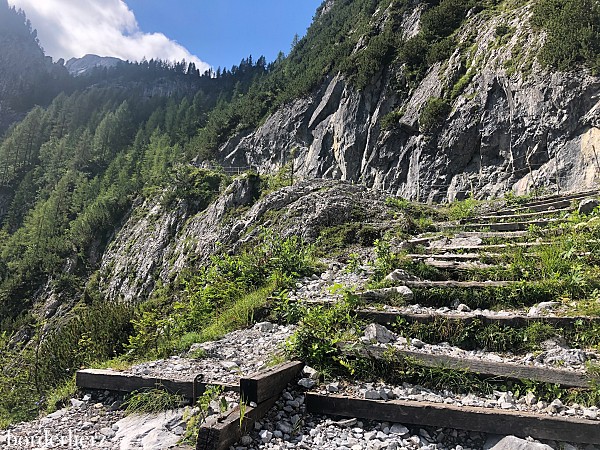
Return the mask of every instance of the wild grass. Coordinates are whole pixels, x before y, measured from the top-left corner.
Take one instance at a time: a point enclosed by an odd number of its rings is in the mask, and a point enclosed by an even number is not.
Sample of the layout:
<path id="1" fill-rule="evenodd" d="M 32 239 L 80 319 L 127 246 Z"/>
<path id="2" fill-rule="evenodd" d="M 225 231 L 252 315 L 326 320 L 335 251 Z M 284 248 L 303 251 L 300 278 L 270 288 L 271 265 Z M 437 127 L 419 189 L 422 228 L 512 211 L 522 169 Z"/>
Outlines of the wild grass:
<path id="1" fill-rule="evenodd" d="M 182 395 L 172 394 L 160 388 L 141 391 L 134 391 L 128 396 L 123 404 L 127 415 L 138 414 L 150 414 L 180 408 L 186 404 L 186 399 Z"/>
<path id="2" fill-rule="evenodd" d="M 46 404 L 46 413 L 51 413 L 67 405 L 69 400 L 75 396 L 77 389 L 75 375 L 73 375 L 58 386 L 48 393 Z"/>

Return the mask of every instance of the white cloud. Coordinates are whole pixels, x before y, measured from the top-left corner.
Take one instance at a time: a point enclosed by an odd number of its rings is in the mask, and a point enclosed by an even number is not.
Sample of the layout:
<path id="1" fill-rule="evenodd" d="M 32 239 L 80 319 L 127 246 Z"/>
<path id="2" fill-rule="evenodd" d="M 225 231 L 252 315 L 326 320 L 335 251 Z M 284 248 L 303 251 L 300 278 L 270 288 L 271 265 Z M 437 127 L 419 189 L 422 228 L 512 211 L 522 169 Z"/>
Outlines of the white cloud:
<path id="1" fill-rule="evenodd" d="M 184 59 L 188 62 L 194 62 L 202 72 L 210 67 L 178 43 L 171 40 L 161 33 L 144 33 L 139 27 L 134 14 L 123 0 L 8 0 L 10 4 L 24 10 L 38 32 L 38 36 L 46 54 L 56 59 L 61 58 L 81 57 L 89 53 L 104 56 L 114 56 L 125 60 L 138 61 L 143 58 L 173 61 L 180 61 Z"/>

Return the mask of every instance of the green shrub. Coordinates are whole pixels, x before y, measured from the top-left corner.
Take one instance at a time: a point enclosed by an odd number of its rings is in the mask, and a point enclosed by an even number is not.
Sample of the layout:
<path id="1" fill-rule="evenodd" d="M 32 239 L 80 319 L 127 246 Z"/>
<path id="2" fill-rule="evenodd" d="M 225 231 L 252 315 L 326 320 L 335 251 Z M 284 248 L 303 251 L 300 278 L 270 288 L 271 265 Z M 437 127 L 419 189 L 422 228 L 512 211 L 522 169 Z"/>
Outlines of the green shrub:
<path id="1" fill-rule="evenodd" d="M 583 63 L 596 72 L 600 71 L 600 30 L 598 26 L 600 22 L 600 6 L 596 0 L 540 0 L 535 3 L 533 11 L 532 21 L 534 25 L 544 30 L 547 35 L 545 43 L 539 55 L 540 62 L 547 66 L 551 66 L 563 71 L 574 70 L 579 63 Z"/>
<path id="2" fill-rule="evenodd" d="M 402 110 L 394 110 L 385 115 L 381 119 L 381 128 L 384 130 L 391 130 L 397 127 L 399 123 L 404 114 Z"/>
<path id="3" fill-rule="evenodd" d="M 451 107 L 447 100 L 436 97 L 431 97 L 425 105 L 419 116 L 419 124 L 421 131 L 425 133 L 430 132 L 444 124 L 451 110 Z"/>
<path id="4" fill-rule="evenodd" d="M 470 70 L 460 78 L 453 87 L 450 96 L 452 100 L 457 98 L 461 94 L 465 88 L 471 81 L 475 75 L 475 71 Z"/>
<path id="5" fill-rule="evenodd" d="M 226 333 L 251 324 L 255 313 L 266 306 L 269 295 L 288 287 L 294 278 L 314 273 L 313 247 L 304 243 L 298 236 L 282 238 L 266 230 L 251 250 L 245 250 L 236 255 L 221 254 L 213 257 L 209 266 L 196 272 L 184 275 L 179 281 L 180 285 L 174 294 L 179 298 L 174 302 L 165 300 L 150 302 L 144 306 L 133 321 L 134 331 L 129 338 L 129 357 L 143 356 L 147 358 L 151 356 L 163 357 L 173 352 L 186 350 L 192 341 L 199 342 L 218 338 Z"/>

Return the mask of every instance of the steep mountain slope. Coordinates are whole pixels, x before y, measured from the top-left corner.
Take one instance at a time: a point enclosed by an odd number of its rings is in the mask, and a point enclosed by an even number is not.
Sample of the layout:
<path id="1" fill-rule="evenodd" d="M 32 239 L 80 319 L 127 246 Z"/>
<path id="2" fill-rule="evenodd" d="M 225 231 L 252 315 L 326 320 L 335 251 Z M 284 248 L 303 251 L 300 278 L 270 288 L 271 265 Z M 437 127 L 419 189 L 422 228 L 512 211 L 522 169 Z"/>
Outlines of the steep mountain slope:
<path id="1" fill-rule="evenodd" d="M 22 118 L 25 113 L 36 104 L 47 104 L 64 88 L 67 81 L 68 75 L 62 64 L 53 64 L 51 58 L 45 57 L 37 39 L 37 33 L 26 18 L 23 12 L 10 8 L 6 0 L 1 0 L 0 5 L 0 136 L 10 124 Z"/>
<path id="2" fill-rule="evenodd" d="M 600 17 L 597 4 L 585 5 L 567 1 L 554 13 L 556 20 L 570 20 L 569 32 L 562 42 L 572 42 L 574 48 L 560 49 L 570 55 L 566 60 L 554 47 L 558 31 L 545 21 L 543 7 L 552 2 L 466 2 L 446 0 L 430 6 L 421 1 L 408 8 L 407 2 L 369 2 L 373 12 L 366 32 L 358 25 L 340 38 L 357 44 L 347 57 L 354 67 L 333 67 L 308 95 L 286 102 L 270 115 L 258 129 L 236 135 L 218 149 L 218 158 L 232 166 L 253 165 L 266 172 L 276 170 L 291 160 L 290 152 L 295 149 L 294 165 L 303 177 L 333 177 L 364 183 L 412 198 L 436 200 L 460 198 L 471 192 L 481 196 L 498 195 L 510 189 L 520 192 L 542 185 L 562 190 L 593 185 L 599 168 L 596 154 L 600 146 L 600 78 L 592 73 L 599 53 L 593 37 L 586 42 L 589 59 L 578 57 L 577 33 L 596 35 L 592 24 Z M 352 5 L 341 1 L 326 2 L 312 28 L 333 20 Z M 322 31 L 313 35 L 309 33 L 289 60 L 319 39 L 327 40 Z M 394 31 L 397 40 L 383 43 L 378 38 Z M 361 58 L 367 58 L 372 72 L 361 70 Z"/>
<path id="3" fill-rule="evenodd" d="M 427 229 L 427 219 L 415 206 L 415 224 L 406 224 L 404 212 L 392 211 L 384 201 L 390 192 L 422 200 L 457 199 L 471 193 L 483 197 L 545 186 L 564 190 L 593 184 L 600 167 L 595 153 L 600 146 L 600 93 L 598 33 L 600 14 L 595 0 L 440 0 L 326 0 L 318 10 L 313 25 L 287 58 L 282 56 L 271 64 L 249 58 L 229 70 L 200 74 L 193 65 L 149 61 L 93 70 L 85 76 L 68 79 L 66 94 L 48 99 L 49 107 L 32 107 L 39 101 L 18 95 L 23 90 L 36 97 L 40 80 L 10 72 L 16 53 L 0 64 L 6 92 L 23 104 L 0 103 L 0 112 L 11 119 L 29 112 L 0 142 L 0 219 L 0 359 L 11 362 L 0 375 L 0 423 L 30 417 L 74 368 L 136 349 L 141 354 L 160 351 L 158 342 L 170 333 L 197 333 L 243 295 L 269 296 L 307 270 L 305 262 L 282 273 L 276 271 L 280 259 L 297 262 L 296 254 L 305 255 L 297 235 L 310 242 L 329 239 L 344 244 L 358 241 L 369 247 L 391 227 L 402 235 L 410 226 Z M 23 15 L 11 10 L 22 33 L 12 48 L 28 47 L 40 68 L 25 74 L 66 73 L 64 66 L 51 64 L 44 55 Z M 261 173 L 236 180 L 201 163 L 216 160 L 227 166 L 256 166 Z M 281 189 L 299 178 L 310 179 Z M 182 315 L 186 324 L 172 322 Z M 17 37 L 5 33 L 6 43 Z M 317 178 L 340 178 L 345 183 Z"/>

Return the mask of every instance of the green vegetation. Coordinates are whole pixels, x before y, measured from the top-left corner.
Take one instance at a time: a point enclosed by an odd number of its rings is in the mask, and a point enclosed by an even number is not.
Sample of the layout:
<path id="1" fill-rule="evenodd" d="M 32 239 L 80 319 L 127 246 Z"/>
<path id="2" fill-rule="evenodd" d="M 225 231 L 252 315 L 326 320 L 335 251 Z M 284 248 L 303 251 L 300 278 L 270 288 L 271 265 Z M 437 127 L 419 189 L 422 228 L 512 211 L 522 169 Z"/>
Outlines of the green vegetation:
<path id="1" fill-rule="evenodd" d="M 175 351 L 186 351 L 192 343 L 216 339 L 228 332 L 251 324 L 255 313 L 266 305 L 268 297 L 287 287 L 294 278 L 310 274 L 314 270 L 313 247 L 304 244 L 298 237 L 282 239 L 269 232 L 265 232 L 257 245 L 234 256 L 224 254 L 213 256 L 210 266 L 182 278 L 177 294 L 180 300 L 172 304 L 170 297 L 173 293 L 162 292 L 143 305 L 133 322 L 134 330 L 128 342 L 128 357 L 142 356 L 146 358 L 167 356 Z"/>
<path id="2" fill-rule="evenodd" d="M 479 319 L 474 319 L 470 321 L 455 321 L 443 318 L 439 318 L 429 323 L 409 322 L 400 318 L 391 328 L 404 338 L 417 338 L 429 343 L 436 344 L 443 342 L 468 350 L 483 349 L 496 352 L 524 353 L 542 350 L 541 344 L 550 339 L 559 337 L 563 338 L 570 347 L 575 348 L 580 347 L 585 348 L 596 347 L 600 346 L 599 326 L 589 322 L 579 321 L 570 328 L 557 328 L 549 324 L 538 322 L 533 322 L 528 326 L 519 328 L 512 325 L 485 324 Z"/>
<path id="3" fill-rule="evenodd" d="M 600 393 L 594 386 L 590 390 L 580 389 L 562 389 L 556 385 L 528 380 L 511 381 L 481 376 L 470 372 L 440 367 L 427 367 L 412 359 L 398 354 L 392 349 L 386 352 L 383 359 L 375 359 L 362 356 L 360 351 L 362 344 L 355 342 L 361 331 L 362 325 L 353 312 L 356 307 L 357 298 L 348 292 L 345 300 L 334 305 L 307 308 L 295 334 L 288 342 L 288 351 L 291 357 L 300 358 L 319 371 L 326 378 L 337 376 L 373 382 L 398 383 L 410 383 L 433 389 L 448 390 L 458 393 L 467 393 L 490 394 L 494 391 L 512 391 L 518 395 L 532 391 L 540 400 L 553 400 L 558 398 L 590 405 L 597 404 Z M 500 348 L 518 342 L 519 338 L 533 341 L 532 348 L 548 336 L 552 336 L 552 330 L 545 325 L 535 325 L 522 332 L 506 336 L 499 335 L 503 330 L 494 330 L 488 327 L 480 329 L 478 339 Z M 457 341 L 474 330 L 466 328 L 453 330 L 446 324 L 440 324 L 448 337 L 452 337 Z"/>
<path id="4" fill-rule="evenodd" d="M 219 386 L 207 386 L 206 390 L 203 393 L 196 401 L 195 406 L 200 411 L 196 414 L 192 413 L 189 409 L 185 409 L 183 418 L 186 423 L 186 430 L 183 438 L 183 442 L 195 447 L 200 426 L 205 422 L 209 412 L 211 402 L 218 401 L 221 414 L 228 408 L 227 400 L 223 396 L 223 389 Z"/>
<path id="5" fill-rule="evenodd" d="M 564 71 L 575 70 L 578 64 L 585 64 L 597 74 L 600 69 L 600 31 L 597 26 L 600 21 L 600 6 L 596 0 L 540 0 L 535 3 L 532 20 L 533 24 L 544 30 L 548 35 L 538 59 L 545 65 L 554 67 Z"/>
<path id="6" fill-rule="evenodd" d="M 447 100 L 436 97 L 431 97 L 425 105 L 419 116 L 419 125 L 422 132 L 426 133 L 431 132 L 444 124 L 451 110 L 451 107 Z"/>
<path id="7" fill-rule="evenodd" d="M 179 408 L 183 406 L 186 402 L 184 397 L 180 395 L 168 393 L 165 389 L 158 388 L 141 391 L 135 391 L 128 395 L 124 403 L 126 414 L 149 414 L 156 413 Z"/>

